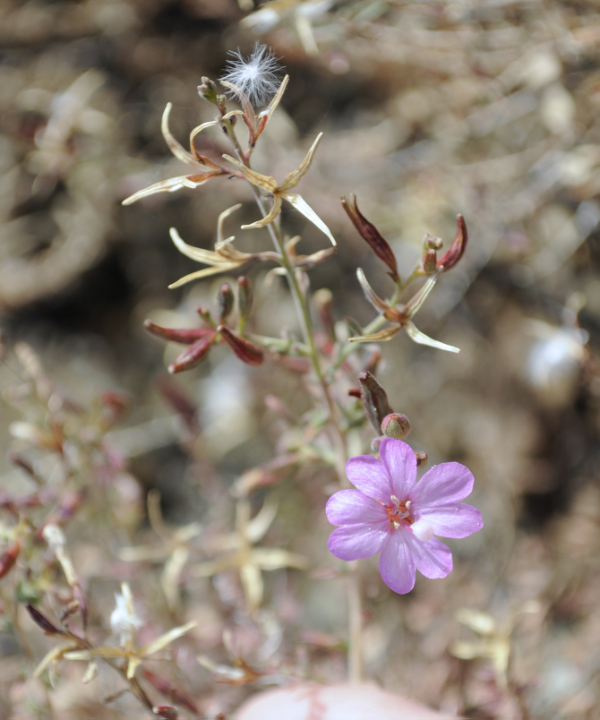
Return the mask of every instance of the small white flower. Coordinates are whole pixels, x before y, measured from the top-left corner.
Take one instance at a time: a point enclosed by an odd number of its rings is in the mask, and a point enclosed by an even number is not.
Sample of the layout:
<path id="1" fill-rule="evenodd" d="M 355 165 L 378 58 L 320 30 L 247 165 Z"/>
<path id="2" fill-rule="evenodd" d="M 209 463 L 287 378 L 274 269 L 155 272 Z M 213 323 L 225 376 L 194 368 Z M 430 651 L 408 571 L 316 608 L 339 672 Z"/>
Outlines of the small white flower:
<path id="1" fill-rule="evenodd" d="M 221 79 L 234 85 L 247 96 L 251 103 L 256 106 L 264 105 L 277 90 L 280 83 L 277 73 L 281 70 L 281 66 L 271 50 L 265 45 L 256 43 L 252 54 L 247 58 L 243 58 L 240 51 L 229 51 L 233 58 L 227 61 L 225 72 Z"/>
<path id="2" fill-rule="evenodd" d="M 122 593 L 115 593 L 116 606 L 111 615 L 110 621 L 112 630 L 114 634 L 119 636 L 120 645 L 123 646 L 133 643 L 135 632 L 143 625 L 142 621 L 136 613 L 133 603 L 133 599 L 129 585 L 124 582 L 121 587 Z"/>

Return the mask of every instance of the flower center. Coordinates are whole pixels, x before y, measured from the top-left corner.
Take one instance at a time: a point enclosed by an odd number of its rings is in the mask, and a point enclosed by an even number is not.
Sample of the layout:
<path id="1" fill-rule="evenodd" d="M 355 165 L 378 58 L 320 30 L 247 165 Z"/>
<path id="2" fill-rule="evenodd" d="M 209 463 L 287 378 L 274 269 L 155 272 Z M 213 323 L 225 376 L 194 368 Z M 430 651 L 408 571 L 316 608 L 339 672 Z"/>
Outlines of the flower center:
<path id="1" fill-rule="evenodd" d="M 393 494 L 390 499 L 392 504 L 385 506 L 390 522 L 390 529 L 398 529 L 403 525 L 408 527 L 414 523 L 415 521 L 411 514 L 411 506 L 412 502 L 408 499 L 401 501 L 395 496 Z"/>

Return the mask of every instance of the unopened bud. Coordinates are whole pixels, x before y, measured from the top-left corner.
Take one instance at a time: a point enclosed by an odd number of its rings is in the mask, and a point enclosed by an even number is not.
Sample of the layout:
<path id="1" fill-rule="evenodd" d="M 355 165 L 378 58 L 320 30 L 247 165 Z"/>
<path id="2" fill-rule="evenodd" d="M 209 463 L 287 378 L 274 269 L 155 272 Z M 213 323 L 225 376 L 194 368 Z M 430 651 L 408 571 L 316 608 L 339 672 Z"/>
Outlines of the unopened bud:
<path id="1" fill-rule="evenodd" d="M 408 419 L 404 414 L 392 413 L 385 417 L 381 425 L 381 431 L 386 437 L 400 440 L 404 440 L 408 435 L 411 429 L 410 423 Z"/>
<path id="2" fill-rule="evenodd" d="M 219 315 L 219 323 L 223 324 L 232 311 L 235 298 L 230 285 L 225 282 L 220 287 L 217 296 L 217 300 Z"/>
<path id="3" fill-rule="evenodd" d="M 238 304 L 240 317 L 239 324 L 240 331 L 242 330 L 249 316 L 251 310 L 253 297 L 252 288 L 250 281 L 247 276 L 240 276 L 237 281 L 238 283 Z"/>
<path id="4" fill-rule="evenodd" d="M 247 364 L 255 366 L 262 364 L 264 360 L 264 352 L 262 348 L 254 343 L 240 336 L 235 334 L 225 326 L 219 326 L 218 331 L 231 348 L 238 358 Z"/>
<path id="5" fill-rule="evenodd" d="M 201 79 L 202 83 L 198 87 L 198 94 L 204 99 L 208 102 L 216 105 L 218 101 L 217 96 L 217 90 L 215 82 L 208 78 L 203 76 Z"/>
<path id="6" fill-rule="evenodd" d="M 378 452 L 379 450 L 380 445 L 383 439 L 380 435 L 379 437 L 374 438 L 371 442 L 371 451 L 374 452 Z"/>
<path id="7" fill-rule="evenodd" d="M 209 324 L 214 326 L 214 322 L 212 318 L 211 314 L 208 308 L 204 306 L 200 306 L 196 308 L 196 311 L 203 321 Z"/>
<path id="8" fill-rule="evenodd" d="M 213 330 L 212 334 L 198 340 L 178 356 L 174 362 L 170 364 L 168 369 L 171 374 L 178 373 L 192 368 L 199 364 L 205 357 L 216 338 L 216 334 Z"/>
<path id="9" fill-rule="evenodd" d="M 417 462 L 417 467 L 426 464 L 428 460 L 428 456 L 426 452 L 422 451 L 416 451 L 415 454 Z"/>
<path id="10" fill-rule="evenodd" d="M 361 385 L 361 398 L 365 411 L 377 433 L 379 434 L 381 425 L 385 417 L 393 411 L 388 402 L 387 395 L 385 391 L 370 372 L 363 372 L 358 375 L 358 379 Z"/>
<path id="11" fill-rule="evenodd" d="M 460 213 L 457 217 L 457 231 L 454 239 L 448 250 L 442 258 L 437 263 L 438 268 L 443 266 L 445 272 L 458 262 L 464 253 L 468 239 L 467 227 L 463 217 Z"/>
<path id="12" fill-rule="evenodd" d="M 422 269 L 425 274 L 432 274 L 436 271 L 437 267 L 437 254 L 435 249 L 426 249 L 422 256 L 420 261 Z"/>

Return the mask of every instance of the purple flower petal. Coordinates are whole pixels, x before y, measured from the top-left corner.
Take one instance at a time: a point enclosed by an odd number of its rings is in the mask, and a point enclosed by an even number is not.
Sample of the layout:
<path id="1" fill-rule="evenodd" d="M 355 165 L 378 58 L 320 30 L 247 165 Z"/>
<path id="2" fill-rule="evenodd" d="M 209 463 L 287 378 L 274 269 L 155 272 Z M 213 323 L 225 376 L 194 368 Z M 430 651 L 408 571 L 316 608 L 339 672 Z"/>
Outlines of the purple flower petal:
<path id="1" fill-rule="evenodd" d="M 414 452 L 409 445 L 399 440 L 387 438 L 381 442 L 379 450 L 382 461 L 388 472 L 392 485 L 393 493 L 401 501 L 405 499 L 415 484 L 416 478 L 416 457 Z"/>
<path id="2" fill-rule="evenodd" d="M 434 538 L 424 543 L 411 535 L 407 543 L 410 552 L 417 569 L 426 577 L 433 579 L 446 577 L 452 571 L 453 565 L 452 557 L 450 549 L 438 540 Z"/>
<path id="3" fill-rule="evenodd" d="M 390 504 L 390 495 L 393 494 L 391 482 L 386 469 L 382 462 L 371 456 L 367 455 L 362 455 L 350 459 L 346 466 L 346 473 L 349 480 L 353 484 L 365 495 L 375 500 L 378 500 L 386 504 Z"/>
<path id="4" fill-rule="evenodd" d="M 450 505 L 429 507 L 418 511 L 418 520 L 424 520 L 432 527 L 434 535 L 451 538 L 464 538 L 483 528 L 483 522 L 481 514 L 477 509 L 464 503 Z"/>
<path id="5" fill-rule="evenodd" d="M 387 519 L 376 524 L 351 525 L 338 528 L 331 533 L 328 542 L 328 547 L 331 553 L 340 559 L 347 561 L 367 558 L 377 553 L 381 548 L 389 534 L 389 523 Z"/>
<path id="6" fill-rule="evenodd" d="M 339 491 L 329 498 L 325 508 L 327 517 L 330 523 L 334 525 L 349 525 L 378 523 L 387 520 L 387 514 L 385 508 L 379 503 L 368 497 L 358 490 L 347 489 Z"/>
<path id="7" fill-rule="evenodd" d="M 408 532 L 404 530 L 397 530 L 389 535 L 389 539 L 383 548 L 379 562 L 379 570 L 385 583 L 394 591 L 401 594 L 409 593 L 414 587 L 416 575 L 416 568 L 411 547 L 407 544 Z"/>
<path id="8" fill-rule="evenodd" d="M 472 492 L 474 481 L 474 477 L 468 468 L 459 463 L 453 462 L 438 465 L 429 470 L 416 485 L 411 494 L 411 499 L 419 509 L 426 507 L 444 506 L 458 503 Z"/>

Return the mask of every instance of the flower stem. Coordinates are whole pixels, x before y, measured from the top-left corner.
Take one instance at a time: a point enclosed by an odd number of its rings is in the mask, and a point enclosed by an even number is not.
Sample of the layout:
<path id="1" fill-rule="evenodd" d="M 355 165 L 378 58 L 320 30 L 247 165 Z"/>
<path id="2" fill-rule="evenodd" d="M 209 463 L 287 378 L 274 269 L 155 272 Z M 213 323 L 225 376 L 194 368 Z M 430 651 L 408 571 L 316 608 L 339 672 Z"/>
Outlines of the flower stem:
<path id="1" fill-rule="evenodd" d="M 347 460 L 347 447 L 345 434 L 341 427 L 339 411 L 331 395 L 328 379 L 322 369 L 318 349 L 316 345 L 308 301 L 301 288 L 279 227 L 273 221 L 266 226 L 275 248 L 279 254 L 281 266 L 284 268 L 290 290 L 302 328 L 305 342 L 328 412 L 335 450 L 337 475 L 341 486 L 346 487 L 345 467 Z M 347 580 L 349 649 L 348 654 L 348 681 L 353 682 L 360 682 L 362 675 L 362 620 L 361 597 L 358 568 L 354 567 Z M 232 143 L 238 160 L 249 167 L 249 162 L 242 150 L 231 122 L 223 120 L 223 124 Z M 262 216 L 266 217 L 268 213 L 264 198 L 256 187 L 249 183 Z"/>

